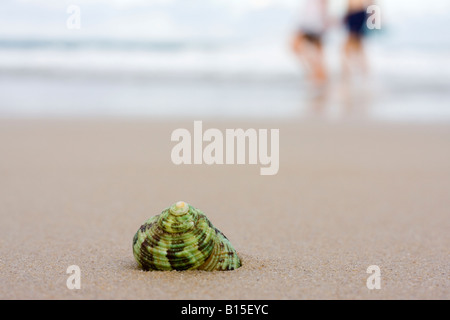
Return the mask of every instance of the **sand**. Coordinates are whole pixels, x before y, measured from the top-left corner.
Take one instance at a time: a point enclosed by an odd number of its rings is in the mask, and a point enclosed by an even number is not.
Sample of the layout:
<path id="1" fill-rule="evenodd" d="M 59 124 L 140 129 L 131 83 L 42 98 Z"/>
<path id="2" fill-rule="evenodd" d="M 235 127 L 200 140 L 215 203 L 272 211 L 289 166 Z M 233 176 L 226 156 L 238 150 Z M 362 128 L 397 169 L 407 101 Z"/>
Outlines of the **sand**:
<path id="1" fill-rule="evenodd" d="M 192 121 L 159 122 L 149 120 L 0 120 L 0 299 L 425 299 L 450 298 L 450 236 L 450 127 L 446 124 L 395 124 L 367 122 L 313 123 L 291 121 L 266 123 L 204 122 L 204 127 L 231 128 L 280 128 L 280 170 L 277 176 L 259 176 L 259 166 L 174 166 L 170 159 L 170 133 L 177 128 L 192 128 Z M 233 272 L 143 272 L 138 269 L 132 255 L 131 244 L 134 233 L 146 219 L 178 200 L 183 200 L 203 210 L 218 228 L 228 236 L 243 259 L 243 267 Z M 381 290 L 370 290 L 366 287 L 367 267 L 377 264 L 381 270 Z M 68 290 L 66 268 L 77 264 L 81 269 L 81 290 Z"/>

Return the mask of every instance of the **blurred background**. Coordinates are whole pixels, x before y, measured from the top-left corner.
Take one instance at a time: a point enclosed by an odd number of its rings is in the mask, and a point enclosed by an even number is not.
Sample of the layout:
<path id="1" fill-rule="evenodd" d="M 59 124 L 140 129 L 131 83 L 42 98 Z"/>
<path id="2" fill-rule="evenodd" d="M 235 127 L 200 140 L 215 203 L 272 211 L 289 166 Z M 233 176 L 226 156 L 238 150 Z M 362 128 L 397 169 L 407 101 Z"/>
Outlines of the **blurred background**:
<path id="1" fill-rule="evenodd" d="M 450 2 L 446 0 L 416 0 L 376 1 L 382 10 L 381 30 L 370 31 L 365 39 L 365 49 L 369 63 L 369 76 L 342 82 L 342 48 L 347 33 L 342 22 L 347 5 L 345 0 L 329 1 L 328 13 L 332 22 L 324 37 L 324 57 L 329 75 L 327 84 L 318 88 L 307 81 L 304 68 L 291 49 L 291 41 L 305 17 L 304 1 L 300 0 L 62 0 L 2 0 L 0 4 L 0 117 L 110 117 L 123 116 L 229 118 L 308 118 L 335 119 L 362 118 L 393 121 L 450 121 L 450 38 L 447 33 L 450 19 Z M 66 26 L 71 13 L 67 11 L 71 4 L 80 8 L 80 29 L 71 29 Z"/>

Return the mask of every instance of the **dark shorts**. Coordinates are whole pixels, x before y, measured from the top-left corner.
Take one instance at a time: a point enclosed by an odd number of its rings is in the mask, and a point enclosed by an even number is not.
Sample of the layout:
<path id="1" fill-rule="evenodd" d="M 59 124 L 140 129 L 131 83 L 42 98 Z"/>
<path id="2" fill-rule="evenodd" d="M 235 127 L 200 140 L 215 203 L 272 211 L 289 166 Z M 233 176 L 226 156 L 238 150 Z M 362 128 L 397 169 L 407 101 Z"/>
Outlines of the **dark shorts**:
<path id="1" fill-rule="evenodd" d="M 301 33 L 306 40 L 311 43 L 316 45 L 320 45 L 322 42 L 322 35 L 320 34 L 312 33 L 303 31 Z"/>
<path id="2" fill-rule="evenodd" d="M 363 36 L 365 32 L 366 28 L 367 15 L 366 11 L 357 11 L 359 12 L 350 13 L 346 16 L 345 21 L 346 26 L 348 30 L 351 34 L 359 36 Z"/>

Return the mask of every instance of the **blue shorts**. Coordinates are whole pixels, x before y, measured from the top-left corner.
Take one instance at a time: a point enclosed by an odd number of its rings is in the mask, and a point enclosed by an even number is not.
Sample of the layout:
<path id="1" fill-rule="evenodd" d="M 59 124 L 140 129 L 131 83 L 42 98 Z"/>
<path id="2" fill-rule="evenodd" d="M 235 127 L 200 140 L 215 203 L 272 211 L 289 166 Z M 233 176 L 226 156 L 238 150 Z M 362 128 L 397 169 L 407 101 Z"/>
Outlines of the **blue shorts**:
<path id="1" fill-rule="evenodd" d="M 345 19 L 345 23 L 348 30 L 351 34 L 358 36 L 363 36 L 365 32 L 366 28 L 365 29 L 367 19 L 367 15 L 366 11 L 356 11 L 358 12 L 350 13 L 348 14 Z"/>

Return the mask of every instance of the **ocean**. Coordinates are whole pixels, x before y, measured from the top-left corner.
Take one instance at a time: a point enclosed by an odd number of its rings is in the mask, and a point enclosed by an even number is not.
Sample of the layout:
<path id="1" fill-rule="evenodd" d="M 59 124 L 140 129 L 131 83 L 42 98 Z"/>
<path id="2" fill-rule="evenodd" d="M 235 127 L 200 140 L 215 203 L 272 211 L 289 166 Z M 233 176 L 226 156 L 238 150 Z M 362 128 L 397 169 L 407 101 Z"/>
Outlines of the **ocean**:
<path id="1" fill-rule="evenodd" d="M 30 35 L 0 35 L 0 117 L 182 117 L 196 118 L 283 119 L 316 117 L 334 120 L 357 118 L 386 121 L 450 121 L 450 42 L 444 34 L 437 32 L 434 25 L 423 28 L 410 29 L 399 26 L 374 33 L 367 39 L 366 48 L 370 69 L 369 77 L 357 77 L 349 82 L 342 80 L 341 71 L 343 32 L 337 29 L 326 38 L 326 59 L 330 75 L 329 86 L 318 88 L 306 82 L 304 69 L 288 47 L 293 29 L 260 37 L 171 37 L 155 39 L 142 37 L 60 36 L 41 33 Z"/>

